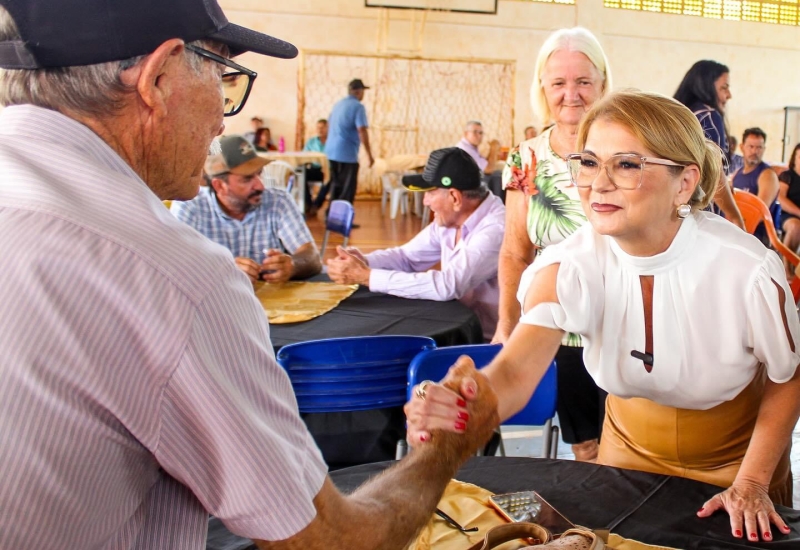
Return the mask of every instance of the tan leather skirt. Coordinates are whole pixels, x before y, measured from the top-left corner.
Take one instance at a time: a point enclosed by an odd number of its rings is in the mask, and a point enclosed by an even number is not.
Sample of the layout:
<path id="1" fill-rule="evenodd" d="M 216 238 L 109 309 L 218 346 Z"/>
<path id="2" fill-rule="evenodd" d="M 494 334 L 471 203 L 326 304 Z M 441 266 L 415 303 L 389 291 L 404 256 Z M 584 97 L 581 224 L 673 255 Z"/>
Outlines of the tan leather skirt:
<path id="1" fill-rule="evenodd" d="M 736 398 L 705 411 L 674 408 L 661 405 L 647 399 L 639 398 L 623 399 L 609 394 L 606 404 L 606 413 L 597 463 L 618 467 L 683 477 L 723 487 L 731 485 L 741 465 L 753 431 L 764 388 L 765 376 L 763 371 Z M 770 485 L 770 496 L 776 504 L 792 507 L 792 479 L 789 457 L 791 444 L 787 441 L 787 447 L 778 464 Z"/>

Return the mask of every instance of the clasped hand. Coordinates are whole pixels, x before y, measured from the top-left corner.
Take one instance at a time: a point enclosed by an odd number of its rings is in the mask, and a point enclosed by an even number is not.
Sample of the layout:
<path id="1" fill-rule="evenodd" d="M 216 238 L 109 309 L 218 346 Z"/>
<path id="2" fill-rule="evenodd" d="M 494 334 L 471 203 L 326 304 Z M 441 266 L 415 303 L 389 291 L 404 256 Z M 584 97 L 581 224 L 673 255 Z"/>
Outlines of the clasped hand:
<path id="1" fill-rule="evenodd" d="M 260 280 L 270 283 L 281 283 L 289 281 L 293 275 L 294 263 L 292 256 L 275 249 L 267 249 L 265 255 L 264 262 L 260 265 L 250 258 L 239 257 L 235 258 L 236 265 L 241 270 L 250 278 L 251 282 L 256 282 Z"/>
<path id="2" fill-rule="evenodd" d="M 419 397 L 416 386 L 413 391 L 415 396 L 404 408 L 409 422 L 408 440 L 411 445 L 433 440 L 435 445 L 443 445 L 458 452 L 461 458 L 465 459 L 488 441 L 499 422 L 496 396 L 485 376 L 476 370 L 472 359 L 462 355 L 450 369 L 446 377 L 440 384 L 427 383 L 423 399 Z M 452 405 L 455 411 L 455 419 L 439 422 L 426 422 L 425 419 L 430 419 L 430 411 L 449 410 Z M 424 430 L 416 429 L 419 425 L 424 425 Z M 462 398 L 457 391 L 469 397 Z"/>
<path id="3" fill-rule="evenodd" d="M 369 286 L 370 270 L 367 260 L 359 250 L 354 248 L 344 248 L 337 245 L 337 257 L 327 261 L 328 271 L 328 275 L 333 282 L 340 284 L 359 284 Z"/>

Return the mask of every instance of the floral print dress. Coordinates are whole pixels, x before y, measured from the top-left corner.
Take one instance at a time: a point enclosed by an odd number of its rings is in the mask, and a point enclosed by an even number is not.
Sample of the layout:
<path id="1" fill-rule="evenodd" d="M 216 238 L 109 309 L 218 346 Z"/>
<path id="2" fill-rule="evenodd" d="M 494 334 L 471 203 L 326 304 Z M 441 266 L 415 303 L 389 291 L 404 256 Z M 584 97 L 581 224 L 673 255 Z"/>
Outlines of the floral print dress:
<path id="1" fill-rule="evenodd" d="M 561 242 L 584 224 L 587 220 L 580 202 L 577 188 L 571 182 L 566 161 L 555 154 L 549 144 L 551 128 L 534 138 L 523 142 L 509 153 L 502 176 L 503 189 L 515 189 L 523 191 L 528 199 L 527 230 L 531 242 L 539 249 Z M 567 334 L 562 343 L 571 347 L 578 347 L 582 346 L 580 337 L 574 334 Z"/>

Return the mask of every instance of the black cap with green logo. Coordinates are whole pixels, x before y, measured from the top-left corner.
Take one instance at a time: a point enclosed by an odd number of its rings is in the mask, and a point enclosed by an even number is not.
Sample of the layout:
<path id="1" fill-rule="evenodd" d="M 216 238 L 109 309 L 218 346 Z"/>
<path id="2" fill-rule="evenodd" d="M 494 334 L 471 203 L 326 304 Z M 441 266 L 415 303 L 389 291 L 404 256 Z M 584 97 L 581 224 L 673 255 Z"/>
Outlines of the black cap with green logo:
<path id="1" fill-rule="evenodd" d="M 482 182 L 480 169 L 472 157 L 465 151 L 457 147 L 451 147 L 433 151 L 430 155 L 424 170 L 422 174 L 404 176 L 401 183 L 411 191 L 426 191 L 437 188 L 442 188 L 463 190 L 473 190 L 479 188 Z"/>

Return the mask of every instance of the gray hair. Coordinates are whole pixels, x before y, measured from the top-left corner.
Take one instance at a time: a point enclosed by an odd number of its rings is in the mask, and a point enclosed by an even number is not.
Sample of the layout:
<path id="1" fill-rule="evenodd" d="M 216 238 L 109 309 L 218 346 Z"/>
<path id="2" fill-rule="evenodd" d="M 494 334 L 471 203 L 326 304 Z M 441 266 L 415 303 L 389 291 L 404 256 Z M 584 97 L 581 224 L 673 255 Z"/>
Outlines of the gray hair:
<path id="1" fill-rule="evenodd" d="M 0 69 L 0 106 L 29 104 L 57 111 L 63 110 L 91 117 L 103 117 L 112 116 L 119 112 L 123 106 L 126 95 L 132 92 L 136 87 L 123 83 L 121 76 L 124 71 L 135 66 L 147 56 L 143 55 L 127 59 L 84 66 L 32 69 Z M 0 41 L 22 40 L 21 36 L 13 19 L 5 8 L 0 7 Z M 201 57 L 186 51 L 188 64 L 199 75 L 203 69 L 203 62 Z M 194 43 L 201 46 L 208 41 L 198 41 Z"/>
<path id="2" fill-rule="evenodd" d="M 471 200 L 482 201 L 488 196 L 490 192 L 487 186 L 482 183 L 478 188 L 469 190 L 461 190 L 462 197 L 467 200 Z"/>
<path id="3" fill-rule="evenodd" d="M 530 93 L 533 110 L 545 125 L 553 121 L 549 106 L 544 92 L 542 78 L 547 62 L 552 54 L 560 50 L 583 53 L 594 66 L 603 82 L 602 97 L 608 94 L 612 86 L 612 82 L 608 59 L 596 37 L 587 29 L 580 27 L 575 27 L 568 29 L 561 29 L 554 32 L 547 38 L 539 51 L 534 68 L 534 77 L 531 87 Z"/>
<path id="4" fill-rule="evenodd" d="M 475 120 L 471 120 L 466 123 L 465 128 L 464 126 L 465 131 L 469 129 L 469 127 L 475 125 L 483 127 L 481 121 Z"/>

